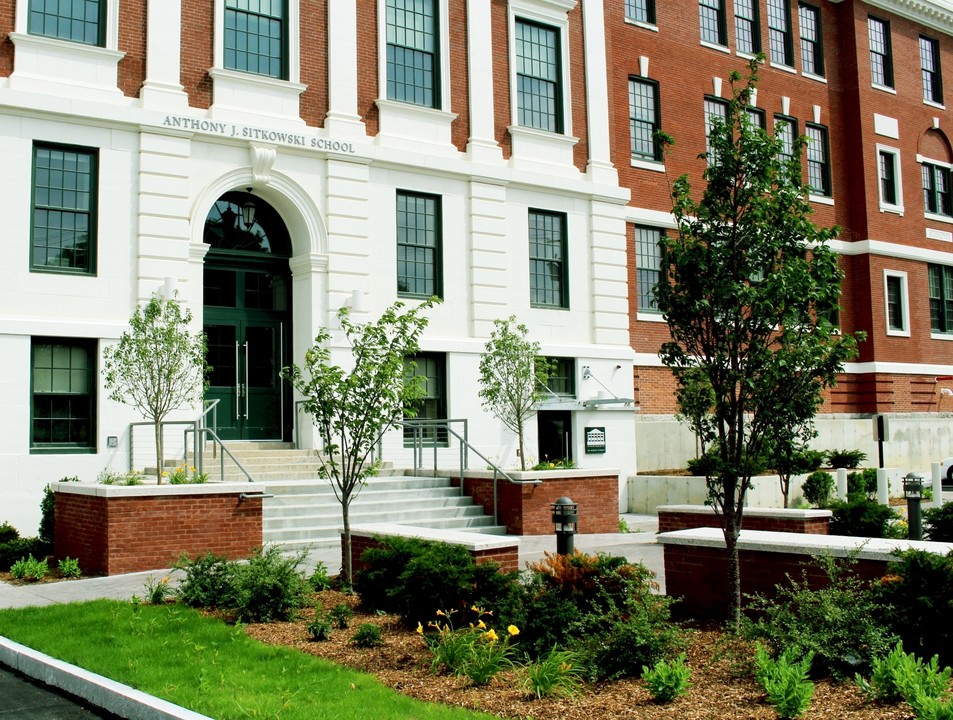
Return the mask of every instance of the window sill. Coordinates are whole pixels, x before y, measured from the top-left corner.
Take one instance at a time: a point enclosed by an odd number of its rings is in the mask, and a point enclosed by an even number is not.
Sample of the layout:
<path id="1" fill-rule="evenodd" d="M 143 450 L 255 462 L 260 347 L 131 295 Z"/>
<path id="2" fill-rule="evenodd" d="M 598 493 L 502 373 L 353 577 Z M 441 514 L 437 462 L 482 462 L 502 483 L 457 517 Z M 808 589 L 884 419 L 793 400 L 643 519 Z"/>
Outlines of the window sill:
<path id="1" fill-rule="evenodd" d="M 807 79 L 809 79 L 826 84 L 828 82 L 826 78 L 822 76 L 811 73 L 801 71 L 802 76 Z"/>
<path id="2" fill-rule="evenodd" d="M 953 341 L 953 332 L 949 333 L 941 333 L 931 332 L 931 340 L 948 341 Z"/>
<path id="3" fill-rule="evenodd" d="M 781 71 L 796 75 L 797 73 L 796 69 L 792 66 L 782 63 L 777 63 L 772 61 L 770 64 L 770 67 Z"/>
<path id="4" fill-rule="evenodd" d="M 10 88 L 43 93 L 55 97 L 116 102 L 121 101 L 132 102 L 124 97 L 118 86 L 118 64 L 125 57 L 125 53 L 100 47 L 40 36 L 17 33 L 10 33 L 8 37 L 15 46 L 14 71 L 9 77 Z"/>
<path id="5" fill-rule="evenodd" d="M 894 206 L 890 205 L 880 204 L 879 207 L 879 211 L 883 213 L 889 213 L 898 215 L 902 217 L 904 214 L 904 208 L 901 206 Z"/>
<path id="6" fill-rule="evenodd" d="M 923 99 L 923 104 L 927 106 L 942 110 L 946 109 L 944 104 L 929 100 Z"/>
<path id="7" fill-rule="evenodd" d="M 903 337 L 908 338 L 912 335 L 909 330 L 896 329 L 892 329 L 888 328 L 886 331 L 886 335 L 890 337 Z"/>
<path id="8" fill-rule="evenodd" d="M 897 90 L 891 87 L 877 84 L 872 82 L 871 86 L 873 89 L 882 91 L 890 94 L 897 95 Z"/>
<path id="9" fill-rule="evenodd" d="M 640 21 L 634 20 L 629 18 L 625 18 L 625 23 L 644 29 L 654 32 L 659 32 L 659 29 L 657 25 Z"/>
<path id="10" fill-rule="evenodd" d="M 666 319 L 662 313 L 649 310 L 639 310 L 636 316 L 636 320 L 642 322 L 667 323 Z"/>
<path id="11" fill-rule="evenodd" d="M 640 158 L 632 157 L 630 161 L 632 167 L 658 172 L 665 172 L 665 166 L 663 162 L 657 161 L 652 161 Z"/>
<path id="12" fill-rule="evenodd" d="M 387 99 L 376 99 L 375 103 L 379 110 L 380 126 L 379 139 L 383 141 L 396 140 L 400 146 L 406 147 L 408 140 L 446 146 L 452 150 L 451 131 L 451 126 L 457 115 L 443 110 Z"/>
<path id="13" fill-rule="evenodd" d="M 556 166 L 567 172 L 578 173 L 573 163 L 573 149 L 578 142 L 578 138 L 556 133 L 513 125 L 507 128 L 512 140 L 512 162 L 517 166 L 524 163 L 535 166 L 542 166 L 549 170 Z"/>
<path id="14" fill-rule="evenodd" d="M 30 448 L 30 454 L 95 454 L 97 449 L 89 447 L 69 447 L 55 446 L 49 447 L 35 446 Z"/>
<path id="15" fill-rule="evenodd" d="M 725 45 L 723 45 L 712 43 L 703 40 L 699 42 L 701 46 L 714 50 L 728 54 L 730 54 L 730 49 Z"/>
<path id="16" fill-rule="evenodd" d="M 813 203 L 831 206 L 834 206 L 835 203 L 833 198 L 828 196 L 823 196 L 811 194 L 808 197 L 809 201 Z"/>
<path id="17" fill-rule="evenodd" d="M 52 266 L 30 266 L 30 272 L 33 273 L 56 275 L 65 275 L 77 277 L 83 277 L 94 278 L 98 275 L 95 270 L 89 271 L 70 268 L 63 268 Z"/>
<path id="18" fill-rule="evenodd" d="M 946 224 L 953 224 L 953 216 L 948 216 L 925 212 L 924 214 L 924 218 L 929 221 L 938 222 Z"/>
<path id="19" fill-rule="evenodd" d="M 257 115 L 272 120 L 289 121 L 297 125 L 304 125 L 300 117 L 299 98 L 306 89 L 306 85 L 259 75 L 220 68 L 212 68 L 208 72 L 213 84 L 213 101 L 209 111 L 209 117 L 218 120 L 229 120 L 235 122 L 247 122 L 250 115 Z"/>
<path id="20" fill-rule="evenodd" d="M 571 309 L 567 306 L 559 306 L 555 305 L 543 304 L 531 303 L 530 306 L 533 309 L 540 310 L 544 310 L 567 311 Z"/>

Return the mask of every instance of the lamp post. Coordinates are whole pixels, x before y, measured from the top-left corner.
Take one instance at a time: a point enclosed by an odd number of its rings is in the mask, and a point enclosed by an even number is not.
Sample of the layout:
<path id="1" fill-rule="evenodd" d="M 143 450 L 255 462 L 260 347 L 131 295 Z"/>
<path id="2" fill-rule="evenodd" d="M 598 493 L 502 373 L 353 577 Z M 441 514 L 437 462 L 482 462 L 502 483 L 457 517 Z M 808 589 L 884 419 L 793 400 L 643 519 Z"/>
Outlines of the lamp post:
<path id="1" fill-rule="evenodd" d="M 908 535 L 909 539 L 918 540 L 922 540 L 921 515 L 921 503 L 923 491 L 923 476 L 913 472 L 909 472 L 904 478 L 904 495 L 907 501 L 908 511 Z"/>
<path id="2" fill-rule="evenodd" d="M 566 496 L 560 498 L 551 504 L 552 512 L 552 520 L 554 524 L 558 555 L 569 555 L 574 553 L 573 535 L 577 533 L 578 513 L 578 505 Z"/>

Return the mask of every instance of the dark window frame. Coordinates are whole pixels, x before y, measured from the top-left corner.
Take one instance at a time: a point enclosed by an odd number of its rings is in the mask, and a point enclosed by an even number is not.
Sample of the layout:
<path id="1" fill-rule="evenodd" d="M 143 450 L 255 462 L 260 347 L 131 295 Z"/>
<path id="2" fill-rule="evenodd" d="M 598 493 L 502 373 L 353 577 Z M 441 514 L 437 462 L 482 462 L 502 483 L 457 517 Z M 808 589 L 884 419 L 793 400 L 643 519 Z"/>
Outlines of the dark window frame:
<path id="1" fill-rule="evenodd" d="M 953 335 L 953 267 L 930 263 L 928 267 L 928 289 L 930 312 L 931 333 Z"/>
<path id="2" fill-rule="evenodd" d="M 443 297 L 443 276 L 442 267 L 443 245 L 443 229 L 442 196 L 400 189 L 396 194 L 396 215 L 395 219 L 396 229 L 395 237 L 397 253 L 396 279 L 398 297 L 428 298 L 434 296 Z M 402 226 L 401 221 L 402 215 L 401 198 L 417 200 L 432 206 L 433 243 L 429 245 L 418 242 L 408 242 L 406 237 L 407 231 L 414 231 L 418 237 L 420 233 L 429 234 L 428 228 L 412 227 L 408 225 Z M 401 289 L 402 278 L 413 278 L 416 283 L 427 283 L 427 278 L 400 273 L 402 248 L 413 248 L 419 253 L 422 249 L 425 254 L 431 254 L 428 261 L 413 260 L 414 265 L 429 265 L 432 270 L 432 288 L 419 292 Z M 405 208 L 404 213 L 411 211 Z M 429 207 L 425 212 L 429 215 Z M 408 262 L 405 257 L 404 262 Z"/>
<path id="3" fill-rule="evenodd" d="M 385 82 L 387 99 L 435 109 L 441 108 L 441 59 L 440 48 L 441 36 L 440 29 L 439 0 L 423 0 L 431 11 L 429 17 L 432 28 L 429 39 L 432 47 L 429 51 L 410 44 L 397 42 L 396 33 L 398 28 L 404 32 L 405 36 L 411 34 L 406 25 L 399 26 L 390 22 L 391 10 L 396 18 L 398 13 L 397 2 L 404 3 L 406 0 L 387 0 L 385 7 L 386 15 L 385 25 L 386 43 L 386 75 Z M 410 76 L 416 77 L 421 72 L 425 77 L 428 72 L 426 67 L 419 69 L 413 64 L 397 64 L 398 54 L 413 57 L 418 55 L 424 60 L 429 59 L 431 67 L 429 71 L 430 83 L 400 82 L 397 78 L 397 68 L 411 68 Z M 408 97 L 407 89 L 412 90 L 412 98 Z M 415 34 L 426 35 L 425 31 L 417 31 Z M 404 12 L 408 12 L 404 4 Z M 396 31 L 392 35 L 392 28 Z"/>
<path id="4" fill-rule="evenodd" d="M 29 268 L 31 272 L 38 272 L 95 276 L 97 271 L 99 172 L 99 149 L 72 145 L 35 141 L 33 145 L 31 179 L 31 214 L 30 227 L 31 231 Z M 75 190 L 88 196 L 88 206 L 85 210 L 64 204 L 38 203 L 38 178 L 40 171 L 38 164 L 38 154 L 44 152 L 59 152 L 87 158 L 89 165 L 89 185 L 85 188 L 76 188 L 48 186 L 52 192 L 68 193 Z M 52 225 L 39 226 L 40 217 L 46 217 L 49 224 L 51 214 L 65 219 L 72 218 L 74 227 L 76 219 L 85 218 L 87 231 L 86 261 L 76 265 L 53 265 L 48 262 L 37 262 L 38 242 L 44 228 L 48 232 Z M 60 231 L 69 231 L 68 227 L 61 225 Z M 47 173 L 52 175 L 54 171 L 47 168 Z M 48 250 L 51 246 L 47 243 L 44 247 Z"/>
<path id="5" fill-rule="evenodd" d="M 793 31 L 790 0 L 767 0 L 767 10 L 769 41 L 769 58 L 772 63 L 786 67 L 794 67 L 793 40 Z M 775 53 L 777 49 L 780 53 L 780 60 Z M 778 25 L 779 20 L 784 25 Z M 777 4 L 775 8 L 771 6 Z"/>
<path id="6" fill-rule="evenodd" d="M 806 152 L 808 171 L 808 183 L 813 194 L 824 197 L 832 197 L 832 188 L 829 134 L 829 129 L 821 124 L 807 122 L 805 126 L 805 132 L 810 141 L 807 145 Z M 816 186 L 812 180 L 817 177 L 821 183 L 820 187 Z M 819 138 L 812 137 L 812 133 L 818 133 Z"/>
<path id="7" fill-rule="evenodd" d="M 704 98 L 703 109 L 705 124 L 706 158 L 709 163 L 713 162 L 712 150 L 710 144 L 710 137 L 712 129 L 710 118 L 718 116 L 725 125 L 728 121 L 728 116 L 729 102 L 721 98 L 706 95 Z M 721 108 L 722 112 L 718 113 L 709 112 L 709 106 Z"/>
<path id="8" fill-rule="evenodd" d="M 894 79 L 890 25 L 889 21 L 872 15 L 868 15 L 868 39 L 870 50 L 871 74 L 871 80 L 873 84 L 881 87 L 894 88 Z M 882 36 L 882 47 L 875 49 L 874 26 L 879 26 Z"/>
<path id="9" fill-rule="evenodd" d="M 791 128 L 790 147 L 784 150 L 790 149 L 790 152 L 785 151 L 778 154 L 783 158 L 797 159 L 800 164 L 800 158 L 794 154 L 794 145 L 798 137 L 799 129 L 798 119 L 789 115 L 779 114 L 775 114 L 774 118 L 775 134 L 777 138 L 778 124 L 783 123 Z"/>
<path id="10" fill-rule="evenodd" d="M 528 216 L 530 303 L 533 308 L 562 309 L 569 309 L 567 217 L 565 213 L 538 209 L 529 209 Z M 550 245 L 545 238 L 534 238 L 534 233 L 539 227 L 533 223 L 537 219 L 548 219 L 557 224 L 541 229 L 545 232 L 558 228 L 559 257 L 551 257 L 533 250 L 536 246 L 543 247 Z M 541 286 L 537 283 L 536 278 L 549 279 Z M 553 295 L 555 299 L 547 299 Z"/>
<path id="11" fill-rule="evenodd" d="M 922 161 L 921 166 L 921 181 L 924 197 L 924 212 L 945 217 L 953 217 L 953 189 L 951 189 L 951 172 L 950 168 L 926 161 Z"/>
<path id="12" fill-rule="evenodd" d="M 282 15 L 267 14 L 228 6 L 233 0 L 224 0 L 223 37 L 223 67 L 229 70 L 281 80 L 288 80 L 289 72 L 289 17 L 288 0 L 273 0 L 280 3 Z M 247 38 L 252 37 L 261 38 L 266 36 L 261 34 L 253 36 L 246 30 L 242 31 L 237 27 L 240 16 L 247 24 L 250 18 L 258 22 L 276 22 L 280 28 L 279 50 L 280 54 L 276 68 L 272 67 L 274 63 L 274 54 L 266 53 L 249 53 Z M 241 50 L 240 43 L 231 41 L 231 33 L 236 39 L 240 35 L 246 38 L 246 50 Z M 269 60 L 267 70 L 261 70 L 261 57 Z M 247 61 L 252 58 L 258 59 L 253 70 Z M 236 24 L 235 28 L 229 27 L 232 22 Z M 244 63 L 238 61 L 244 57 Z M 232 59 L 229 54 L 235 54 Z"/>
<path id="13" fill-rule="evenodd" d="M 107 6 L 107 0 L 83 0 L 83 5 L 97 5 L 97 17 L 95 22 L 75 17 L 65 17 L 57 12 L 47 12 L 43 9 L 34 9 L 36 0 L 31 0 L 29 4 L 27 26 L 27 34 L 51 38 L 96 47 L 105 47 L 106 38 Z M 72 36 L 72 28 L 78 25 L 84 29 L 82 39 Z M 70 28 L 70 33 L 66 34 L 59 33 L 65 25 Z M 55 28 L 51 30 L 46 27 L 46 21 L 51 22 Z M 90 26 L 95 28 L 91 38 Z"/>
<path id="14" fill-rule="evenodd" d="M 943 95 L 940 45 L 939 40 L 920 34 L 918 42 L 920 61 L 923 96 L 924 101 L 940 105 L 943 105 Z M 929 48 L 929 57 L 925 56 L 925 48 Z M 927 66 L 932 63 L 932 67 Z"/>
<path id="15" fill-rule="evenodd" d="M 699 22 L 701 42 L 723 47 L 727 47 L 728 43 L 726 8 L 725 0 L 699 0 Z"/>
<path id="16" fill-rule="evenodd" d="M 657 133 L 661 127 L 661 114 L 659 82 L 639 76 L 629 76 L 629 114 L 630 136 L 630 152 L 632 157 L 641 160 L 652 162 L 658 162 L 662 160 L 662 148 L 657 138 Z M 635 110 L 633 84 L 651 88 L 651 101 L 654 118 L 650 120 L 643 119 L 635 116 Z M 635 130 L 638 125 L 651 127 L 650 135 L 651 153 L 636 152 L 636 135 Z"/>
<path id="17" fill-rule="evenodd" d="M 742 8 L 738 0 L 734 1 L 734 24 L 736 48 L 737 52 L 753 56 L 760 52 L 762 47 L 761 33 L 760 9 L 758 0 L 746 0 L 749 6 Z M 742 44 L 750 37 L 750 45 Z M 742 9 L 750 15 L 739 13 Z"/>
<path id="18" fill-rule="evenodd" d="M 561 398 L 576 398 L 576 357 L 564 357 L 548 356 L 544 359 L 549 363 L 551 370 L 547 378 L 546 386 L 548 394 L 557 396 Z"/>
<path id="19" fill-rule="evenodd" d="M 637 312 L 660 314 L 653 291 L 655 286 L 662 280 L 662 252 L 660 244 L 666 233 L 665 229 L 657 227 L 644 225 L 634 225 L 634 252 L 636 273 Z M 652 232 L 656 234 L 654 243 L 650 243 L 648 238 L 640 237 L 640 233 Z"/>
<path id="20" fill-rule="evenodd" d="M 88 454 L 96 452 L 98 353 L 97 340 L 80 338 L 44 337 L 31 337 L 30 372 L 30 454 Z M 77 421 L 72 413 L 76 405 L 85 406 L 86 416 L 86 442 L 79 442 L 61 438 L 53 439 L 57 423 L 61 428 L 65 422 L 70 435 Z M 81 349 L 87 354 L 87 367 L 81 370 L 74 370 L 71 362 L 69 367 L 56 367 L 55 362 L 55 347 L 68 347 L 71 356 L 74 349 Z M 68 372 L 70 386 L 74 381 L 76 371 L 85 374 L 86 392 L 53 392 L 54 375 L 57 370 Z M 51 404 L 47 416 L 39 416 L 38 406 L 44 398 L 53 404 L 57 399 L 66 400 L 67 411 L 64 418 L 63 405 L 57 411 Z M 38 389 L 37 377 L 43 369 L 50 372 L 50 389 L 47 393 Z M 38 356 L 41 347 L 49 347 L 50 365 L 37 368 Z M 48 422 L 50 426 L 50 440 L 37 440 L 39 423 Z"/>
<path id="21" fill-rule="evenodd" d="M 626 19 L 634 22 L 652 25 L 656 25 L 656 7 L 655 0 L 625 0 L 625 5 L 624 10 Z M 642 15 L 644 17 L 636 17 L 636 14 Z"/>
<path id="22" fill-rule="evenodd" d="M 517 124 L 522 127 L 560 134 L 564 134 L 565 114 L 563 91 L 563 63 L 561 30 L 558 26 L 550 25 L 517 16 L 514 52 L 516 63 Z M 551 51 L 554 56 L 553 68 L 555 78 L 549 78 L 539 75 L 520 71 L 524 61 L 532 65 L 533 57 L 520 53 L 523 43 L 521 34 L 524 28 L 533 28 L 537 31 L 548 34 L 552 39 Z M 552 87 L 552 112 L 542 108 L 536 108 L 533 103 L 525 102 L 530 98 L 540 97 L 547 98 L 538 92 L 529 92 L 533 88 L 538 89 L 543 86 Z M 542 124 L 542 120 L 549 121 Z"/>
<path id="23" fill-rule="evenodd" d="M 823 46 L 822 15 L 820 7 L 806 2 L 799 2 L 798 7 L 800 53 L 802 68 L 802 72 L 818 77 L 825 77 L 825 62 Z M 805 34 L 809 24 L 805 22 L 805 14 L 810 15 L 812 20 L 809 27 L 813 32 L 813 38 Z"/>
<path id="24" fill-rule="evenodd" d="M 886 274 L 885 281 L 886 324 L 888 332 L 903 333 L 908 332 L 905 320 L 906 315 L 905 306 L 904 277 L 894 274 Z"/>
<path id="25" fill-rule="evenodd" d="M 412 356 L 405 357 L 405 378 L 410 362 L 415 362 L 415 367 L 411 376 L 421 376 L 425 378 L 424 387 L 425 393 L 418 401 L 418 412 L 413 418 L 405 414 L 406 419 L 416 419 L 425 420 L 430 419 L 447 420 L 448 416 L 447 354 L 435 352 L 419 352 Z M 436 447 L 441 448 L 449 447 L 450 437 L 444 426 L 425 427 L 421 432 L 423 447 L 430 448 Z M 403 447 L 414 447 L 414 430 L 410 427 L 403 427 Z M 436 373 L 431 375 L 418 372 L 424 363 L 432 363 Z M 437 389 L 437 393 L 430 392 L 431 389 Z M 431 388 L 431 377 L 433 381 Z"/>

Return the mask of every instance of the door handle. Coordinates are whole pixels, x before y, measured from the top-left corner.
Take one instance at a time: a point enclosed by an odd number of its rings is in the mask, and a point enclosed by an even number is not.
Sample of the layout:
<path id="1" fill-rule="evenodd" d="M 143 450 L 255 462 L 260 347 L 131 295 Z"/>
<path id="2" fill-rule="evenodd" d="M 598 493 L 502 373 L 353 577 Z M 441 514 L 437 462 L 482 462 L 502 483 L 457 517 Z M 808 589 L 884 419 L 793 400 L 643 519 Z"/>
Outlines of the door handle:
<path id="1" fill-rule="evenodd" d="M 236 421 L 241 421 L 241 416 L 239 403 L 241 398 L 242 392 L 241 384 L 239 380 L 239 344 L 236 339 L 235 346 L 235 407 Z"/>
<path id="2" fill-rule="evenodd" d="M 247 420 L 249 416 L 249 402 L 248 398 L 249 394 L 249 373 L 248 350 L 248 341 L 244 342 L 245 358 L 245 381 L 244 385 L 245 405 L 245 419 Z"/>

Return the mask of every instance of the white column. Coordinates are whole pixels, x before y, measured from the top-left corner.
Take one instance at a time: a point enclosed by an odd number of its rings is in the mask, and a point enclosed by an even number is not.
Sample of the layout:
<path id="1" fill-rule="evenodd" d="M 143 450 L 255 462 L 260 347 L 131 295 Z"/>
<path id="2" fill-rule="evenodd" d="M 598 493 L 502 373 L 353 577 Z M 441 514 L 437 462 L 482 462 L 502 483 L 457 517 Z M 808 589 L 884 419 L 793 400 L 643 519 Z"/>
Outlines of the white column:
<path id="1" fill-rule="evenodd" d="M 358 110 L 357 12 L 355 0 L 328 0 L 328 63 L 329 109 L 326 116 L 325 126 L 330 134 L 340 137 L 363 137 L 365 133 Z"/>
<path id="2" fill-rule="evenodd" d="M 470 278 L 472 298 L 472 335 L 478 338 L 488 338 L 493 330 L 493 320 L 509 315 L 508 308 L 510 281 L 508 255 L 514 251 L 508 235 L 507 218 L 507 191 L 505 185 L 483 182 L 470 182 L 469 208 L 471 232 L 470 243 Z"/>
<path id="3" fill-rule="evenodd" d="M 626 266 L 626 230 L 623 205 L 593 200 L 590 205 L 590 230 L 591 234 L 590 253 L 592 293 L 592 341 L 601 345 L 629 346 L 628 289 Z"/>
<path id="4" fill-rule="evenodd" d="M 501 150 L 495 138 L 494 115 L 493 52 L 490 0 L 467 0 L 467 37 L 469 84 L 470 137 L 468 143 L 468 154 L 472 160 L 480 162 L 502 162 Z"/>
<path id="5" fill-rule="evenodd" d="M 588 122 L 589 156 L 587 171 L 593 182 L 612 184 L 618 184 L 618 175 L 611 161 L 609 121 L 609 106 L 604 8 L 603 0 L 582 0 L 586 80 L 586 95 Z M 619 11 L 614 7 L 613 12 Z"/>
<path id="6" fill-rule="evenodd" d="M 146 68 L 146 78 L 141 91 L 143 107 L 179 109 L 187 107 L 187 96 L 180 82 L 181 44 L 181 0 L 148 0 L 147 7 Z"/>

